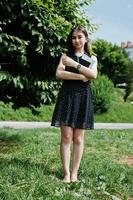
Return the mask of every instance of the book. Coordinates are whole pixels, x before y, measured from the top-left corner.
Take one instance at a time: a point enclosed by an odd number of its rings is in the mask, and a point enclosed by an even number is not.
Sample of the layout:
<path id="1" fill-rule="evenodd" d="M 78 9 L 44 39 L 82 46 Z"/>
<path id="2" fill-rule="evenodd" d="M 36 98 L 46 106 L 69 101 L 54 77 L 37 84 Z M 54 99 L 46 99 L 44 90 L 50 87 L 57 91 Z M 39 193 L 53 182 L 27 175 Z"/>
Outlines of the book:
<path id="1" fill-rule="evenodd" d="M 83 54 L 81 58 L 80 59 L 80 64 L 90 68 L 91 69 L 96 61 L 92 58 L 86 54 Z"/>

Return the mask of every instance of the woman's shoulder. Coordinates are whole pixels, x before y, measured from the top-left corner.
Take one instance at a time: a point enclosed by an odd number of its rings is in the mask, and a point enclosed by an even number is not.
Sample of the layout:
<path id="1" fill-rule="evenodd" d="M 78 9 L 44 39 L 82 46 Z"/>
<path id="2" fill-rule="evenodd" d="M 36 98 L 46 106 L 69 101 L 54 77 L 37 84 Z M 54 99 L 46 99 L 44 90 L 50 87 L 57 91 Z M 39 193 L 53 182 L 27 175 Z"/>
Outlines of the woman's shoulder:
<path id="1" fill-rule="evenodd" d="M 91 58 L 96 61 L 97 61 L 97 57 L 95 55 L 91 55 Z"/>
<path id="2" fill-rule="evenodd" d="M 92 60 L 97 61 L 97 57 L 95 55 L 91 55 L 86 52 L 85 51 L 82 57 L 84 59 L 90 61 L 88 60 L 94 59 Z"/>

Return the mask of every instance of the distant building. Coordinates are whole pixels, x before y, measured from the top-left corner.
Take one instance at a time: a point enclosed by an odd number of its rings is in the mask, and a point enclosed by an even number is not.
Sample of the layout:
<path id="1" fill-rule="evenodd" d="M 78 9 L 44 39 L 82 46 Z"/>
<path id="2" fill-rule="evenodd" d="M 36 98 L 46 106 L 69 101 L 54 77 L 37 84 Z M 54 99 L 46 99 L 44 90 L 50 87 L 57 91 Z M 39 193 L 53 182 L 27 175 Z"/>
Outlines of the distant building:
<path id="1" fill-rule="evenodd" d="M 126 41 L 128 42 L 121 42 L 121 48 L 125 50 L 129 55 L 129 57 L 133 62 L 133 43 L 130 41 Z"/>

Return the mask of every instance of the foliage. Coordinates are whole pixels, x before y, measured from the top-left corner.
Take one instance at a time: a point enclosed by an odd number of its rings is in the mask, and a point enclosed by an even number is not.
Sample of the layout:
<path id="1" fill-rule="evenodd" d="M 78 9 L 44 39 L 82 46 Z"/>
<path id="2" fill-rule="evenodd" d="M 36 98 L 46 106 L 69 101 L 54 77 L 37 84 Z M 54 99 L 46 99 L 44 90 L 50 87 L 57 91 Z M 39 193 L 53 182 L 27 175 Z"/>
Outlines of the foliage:
<path id="1" fill-rule="evenodd" d="M 56 60 L 62 51 L 65 50 L 65 41 L 69 31 L 72 25 L 78 24 L 82 24 L 86 26 L 91 30 L 93 26 L 91 24 L 87 17 L 86 18 L 82 11 L 80 11 L 80 7 L 93 1 L 91 0 L 82 0 L 78 5 L 78 0 L 74 0 L 70 2 L 61 0 L 59 1 L 49 0 L 45 1 L 39 0 L 30 0 L 22 1 L 24 0 L 17 1 L 11 0 L 13 1 L 6 0 L 5 2 L 1 2 L 1 15 L 0 19 L 1 23 L 1 31 L 4 32 L 0 35 L 1 39 L 1 42 L 5 48 L 3 52 L 7 52 L 11 58 L 10 50 L 16 52 L 19 50 L 14 46 L 18 45 L 15 43 L 25 41 L 25 44 L 28 45 L 26 50 L 27 56 L 27 60 L 26 64 L 28 68 L 28 72 L 33 73 L 33 67 L 34 69 L 34 73 L 38 73 L 42 75 L 42 71 L 44 76 L 48 75 L 48 69 L 51 70 L 56 63 Z M 3 38 L 3 34 L 7 36 Z M 36 67 L 40 64 L 39 68 Z M 24 47 L 23 49 L 24 53 L 25 51 Z M 13 37 L 13 40 L 10 38 Z"/>
<path id="2" fill-rule="evenodd" d="M 62 181 L 62 176 L 63 172 L 59 152 L 59 146 L 60 140 L 59 133 L 59 129 L 23 129 L 16 130 L 14 129 L 4 128 L 6 129 L 0 129 L 0 174 L 0 200 L 28 199 L 33 200 L 38 199 L 57 200 L 76 200 L 89 199 L 106 200 L 115 199 L 130 199 L 132 192 L 133 179 L 132 178 L 133 170 L 130 164 L 132 156 L 133 148 L 131 141 L 133 141 L 133 137 L 132 130 L 103 130 L 87 131 L 85 135 L 85 143 L 84 154 L 79 171 L 79 182 L 71 184 L 64 184 Z M 128 157 L 130 162 L 128 164 Z"/>
<path id="3" fill-rule="evenodd" d="M 5 69 L 6 71 L 6 67 L 7 69 L 9 64 L 10 66 L 9 71 L 12 72 L 12 70 L 15 74 L 15 70 L 11 69 L 13 66 L 11 65 L 16 65 L 17 63 L 19 67 L 23 66 L 23 70 L 27 63 L 26 52 L 26 48 L 28 44 L 28 42 L 21 39 L 17 37 L 10 35 L 6 33 L 1 33 L 0 36 L 0 41 L 1 45 L 0 52 L 2 59 L 1 61 L 2 63 L 2 60 L 6 62 L 0 64 L 4 64 Z"/>
<path id="4" fill-rule="evenodd" d="M 48 79 L 47 81 L 43 82 L 45 81 L 40 81 L 36 82 L 36 83 L 39 89 L 40 87 L 41 91 L 41 98 L 40 100 L 42 104 L 48 104 L 46 105 L 53 104 L 57 101 L 56 100 L 59 89 L 61 85 L 61 81 L 51 80 L 49 81 Z"/>
<path id="5" fill-rule="evenodd" d="M 55 103 L 55 102 L 57 95 L 61 82 L 60 82 L 53 80 L 49 80 L 41 81 L 37 79 L 33 79 L 32 75 L 30 79 L 28 79 L 25 75 L 24 77 L 20 76 L 13 77 L 12 75 L 7 72 L 0 71 L 0 89 L 1 87 L 0 99 L 4 102 L 12 102 L 14 103 L 14 107 L 17 108 L 23 106 L 27 106 L 34 110 L 34 106 L 37 106 L 41 104 L 48 104 Z"/>
<path id="6" fill-rule="evenodd" d="M 95 47 L 95 51 L 96 51 L 99 63 L 99 69 L 101 73 L 106 75 L 111 79 L 115 86 L 120 83 L 127 83 L 128 78 L 129 76 L 129 72 L 132 66 L 131 67 L 131 62 L 128 56 L 128 54 L 119 47 L 116 45 L 114 45 L 102 39 L 98 39 L 98 40 L 94 42 Z"/>
<path id="7" fill-rule="evenodd" d="M 129 96 L 133 91 L 133 62 L 129 65 L 131 65 L 131 67 L 128 74 L 127 85 L 125 90 L 124 101 L 126 101 Z"/>
<path id="8" fill-rule="evenodd" d="M 97 79 L 94 81 L 93 82 L 93 95 L 94 107 L 94 111 L 98 113 L 98 112 L 103 113 L 103 112 L 107 112 L 111 105 L 112 101 L 112 96 L 114 91 L 114 87 L 112 82 L 104 75 L 100 76 L 100 74 Z"/>
<path id="9" fill-rule="evenodd" d="M 49 0 L 45 1 L 41 0 L 21 0 L 19 1 L 11 0 L 0 1 L 0 43 L 1 47 L 0 52 L 0 62 L 2 73 L 7 71 L 7 80 L 8 84 L 6 86 L 6 81 L 1 80 L 1 83 L 3 92 L 1 100 L 7 101 L 11 100 L 19 105 L 28 105 L 30 104 L 35 105 L 39 105 L 43 99 L 44 103 L 50 103 L 51 99 L 47 100 L 44 97 L 44 89 L 43 85 L 47 85 L 48 83 L 44 83 L 45 80 L 49 79 L 54 76 L 56 67 L 61 53 L 65 51 L 66 47 L 66 43 L 65 43 L 68 33 L 73 25 L 80 24 L 84 25 L 88 28 L 90 32 L 94 30 L 95 27 L 91 24 L 89 19 L 86 17 L 81 8 L 85 5 L 88 5 L 94 1 L 92 0 L 74 0 L 70 1 L 56 0 Z M 11 89 L 14 92 L 10 92 L 10 87 Z M 41 93 L 43 90 L 43 98 Z M 53 90 L 53 86 L 50 86 L 51 87 Z M 47 90 L 46 95 L 47 97 Z"/>

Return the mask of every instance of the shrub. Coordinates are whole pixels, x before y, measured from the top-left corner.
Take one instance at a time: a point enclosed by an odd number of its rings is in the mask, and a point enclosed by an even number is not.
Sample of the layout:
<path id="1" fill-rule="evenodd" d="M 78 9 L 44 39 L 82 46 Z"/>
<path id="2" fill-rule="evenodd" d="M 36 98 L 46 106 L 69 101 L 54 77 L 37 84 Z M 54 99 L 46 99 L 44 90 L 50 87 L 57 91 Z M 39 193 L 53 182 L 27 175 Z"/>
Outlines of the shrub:
<path id="1" fill-rule="evenodd" d="M 40 104 L 47 104 L 47 105 L 55 103 L 59 87 L 60 87 L 61 83 L 61 81 L 53 80 L 45 80 L 33 79 L 32 76 L 29 80 L 25 77 L 18 76 L 14 77 L 10 74 L 7 72 L 0 71 L 0 86 L 1 90 L 0 97 L 1 101 L 6 102 L 4 103 L 11 102 L 12 102 L 14 108 L 24 107 L 26 106 L 32 108 L 32 109 L 38 106 L 40 106 Z"/>
<path id="2" fill-rule="evenodd" d="M 114 91 L 114 87 L 112 81 L 108 79 L 109 78 L 104 75 L 99 75 L 97 79 L 96 80 L 92 82 L 93 88 L 92 86 L 93 90 L 93 96 L 94 108 L 94 112 L 100 113 L 107 112 L 111 105 L 112 96 Z"/>

